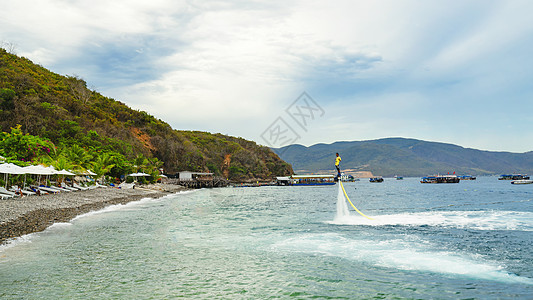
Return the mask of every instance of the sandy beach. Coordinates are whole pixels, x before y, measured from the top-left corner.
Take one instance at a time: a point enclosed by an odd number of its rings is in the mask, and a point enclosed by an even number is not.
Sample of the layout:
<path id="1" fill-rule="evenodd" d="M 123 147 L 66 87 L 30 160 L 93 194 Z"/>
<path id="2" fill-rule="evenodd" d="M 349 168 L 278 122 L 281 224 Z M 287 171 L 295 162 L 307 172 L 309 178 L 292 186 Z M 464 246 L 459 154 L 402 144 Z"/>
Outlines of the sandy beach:
<path id="1" fill-rule="evenodd" d="M 38 232 L 57 222 L 67 222 L 81 214 L 101 209 L 107 206 L 115 204 L 122 204 L 148 197 L 153 198 L 158 198 L 169 194 L 178 192 L 187 189 L 179 185 L 163 184 L 156 184 L 152 185 L 147 185 L 133 189 L 120 189 L 109 187 L 104 188 L 102 187 L 85 191 L 65 192 L 40 196 L 28 196 L 21 198 L 14 198 L 6 200 L 0 200 L 0 245 L 10 239 L 34 232 Z"/>

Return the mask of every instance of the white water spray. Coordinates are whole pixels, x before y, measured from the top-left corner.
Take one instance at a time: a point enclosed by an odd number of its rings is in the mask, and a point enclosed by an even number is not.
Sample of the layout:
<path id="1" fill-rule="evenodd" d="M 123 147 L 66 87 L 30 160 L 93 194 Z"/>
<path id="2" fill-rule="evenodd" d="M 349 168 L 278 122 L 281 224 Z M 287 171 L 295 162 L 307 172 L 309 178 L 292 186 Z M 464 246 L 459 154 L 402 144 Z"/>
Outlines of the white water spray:
<path id="1" fill-rule="evenodd" d="M 345 220 L 350 217 L 350 216 L 346 200 L 341 187 L 339 183 L 338 187 L 337 206 L 336 204 L 337 212 L 337 213 L 335 217 L 334 222 L 340 222 L 343 220 Z"/>

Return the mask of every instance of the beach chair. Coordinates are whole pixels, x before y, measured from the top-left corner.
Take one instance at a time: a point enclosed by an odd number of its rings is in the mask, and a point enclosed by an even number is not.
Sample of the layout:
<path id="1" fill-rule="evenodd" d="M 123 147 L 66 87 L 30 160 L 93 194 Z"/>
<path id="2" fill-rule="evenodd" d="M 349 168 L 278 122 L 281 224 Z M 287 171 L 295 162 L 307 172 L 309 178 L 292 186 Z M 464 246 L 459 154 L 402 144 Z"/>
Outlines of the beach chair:
<path id="1" fill-rule="evenodd" d="M 95 187 L 107 188 L 107 186 L 105 185 L 101 185 L 97 183 L 99 182 L 96 182 L 95 185 Z"/>
<path id="2" fill-rule="evenodd" d="M 49 186 L 48 185 L 45 187 L 52 189 L 54 189 L 60 192 L 71 192 L 71 190 L 63 188 L 64 187 L 58 186 L 58 184 L 54 182 L 53 184 Z"/>
<path id="3" fill-rule="evenodd" d="M 46 191 L 47 193 L 51 193 L 53 194 L 58 193 L 61 191 L 54 189 L 50 188 L 43 185 L 39 186 L 37 188 L 42 191 Z"/>
<path id="4" fill-rule="evenodd" d="M 15 192 L 8 191 L 8 190 L 3 187 L 0 187 L 0 193 L 4 195 L 8 195 L 9 196 L 14 197 L 16 196 Z"/>
<path id="5" fill-rule="evenodd" d="M 74 182 L 73 187 L 77 188 L 81 190 L 88 190 L 88 188 L 80 186 L 79 184 L 75 183 Z"/>
<path id="6" fill-rule="evenodd" d="M 13 198 L 15 196 L 7 195 L 9 194 L 4 194 L 0 193 L 0 199 L 4 200 L 5 199 Z"/>
<path id="7" fill-rule="evenodd" d="M 25 189 L 21 189 L 21 192 L 25 195 L 29 196 L 31 195 L 35 195 L 35 193 L 31 191 L 29 191 Z M 17 186 L 12 186 L 9 190 L 13 192 L 15 192 L 17 190 Z"/>
<path id="8" fill-rule="evenodd" d="M 73 187 L 67 186 L 63 181 L 61 184 L 61 188 L 71 191 L 78 191 L 79 189 Z"/>
<path id="9" fill-rule="evenodd" d="M 44 195 L 49 193 L 43 190 L 37 189 L 39 188 L 35 186 L 31 186 L 29 187 L 28 187 L 24 190 L 30 190 L 30 191 L 35 193 L 37 195 Z"/>

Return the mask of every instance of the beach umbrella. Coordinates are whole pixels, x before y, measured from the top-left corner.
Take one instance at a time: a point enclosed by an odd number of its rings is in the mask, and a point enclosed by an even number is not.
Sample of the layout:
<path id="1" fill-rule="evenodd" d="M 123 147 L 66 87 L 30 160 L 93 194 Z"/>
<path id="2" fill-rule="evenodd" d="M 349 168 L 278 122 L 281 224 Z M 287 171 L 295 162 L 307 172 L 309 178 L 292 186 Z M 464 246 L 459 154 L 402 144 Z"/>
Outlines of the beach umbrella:
<path id="1" fill-rule="evenodd" d="M 0 164 L 0 173 L 11 174 L 25 174 L 23 168 L 12 163 L 3 163 L 5 164 Z"/>
<path id="2" fill-rule="evenodd" d="M 39 181 L 40 183 L 41 176 L 44 175 L 46 176 L 55 174 L 55 169 L 51 168 L 48 168 L 41 165 L 31 165 L 23 168 L 26 174 L 39 175 Z"/>
<path id="3" fill-rule="evenodd" d="M 5 164 L 0 164 L 0 173 L 4 173 L 5 175 L 5 188 L 7 188 L 7 184 L 9 176 L 9 174 L 25 174 L 24 168 L 23 168 L 12 163 L 3 163 Z"/>
<path id="4" fill-rule="evenodd" d="M 145 173 L 139 172 L 137 173 L 133 173 L 126 176 L 130 176 L 135 178 L 135 181 L 137 181 L 137 177 L 141 177 L 150 176 L 150 175 Z"/>
<path id="5" fill-rule="evenodd" d="M 80 173 L 78 174 L 80 175 L 85 175 L 94 176 L 98 175 L 90 170 L 85 170 L 87 171 L 84 171 Z"/>
<path id="6" fill-rule="evenodd" d="M 53 166 L 49 166 L 44 168 L 48 170 L 52 173 L 47 175 L 54 175 L 58 174 L 58 172 Z"/>
<path id="7" fill-rule="evenodd" d="M 41 175 L 53 175 L 55 171 L 56 170 L 52 171 L 52 170 L 41 165 L 31 165 L 23 168 L 26 173 L 26 174 Z"/>
<path id="8" fill-rule="evenodd" d="M 64 169 L 63 169 L 59 171 L 56 171 L 56 174 L 59 175 L 63 175 L 62 177 L 62 181 L 64 180 L 64 176 L 72 176 L 77 175 Z"/>
<path id="9" fill-rule="evenodd" d="M 145 173 L 139 172 L 137 173 L 133 173 L 126 176 L 137 177 L 150 176 L 150 175 Z"/>
<path id="10" fill-rule="evenodd" d="M 60 171 L 56 171 L 56 174 L 61 175 L 72 176 L 77 175 L 64 169 Z"/>

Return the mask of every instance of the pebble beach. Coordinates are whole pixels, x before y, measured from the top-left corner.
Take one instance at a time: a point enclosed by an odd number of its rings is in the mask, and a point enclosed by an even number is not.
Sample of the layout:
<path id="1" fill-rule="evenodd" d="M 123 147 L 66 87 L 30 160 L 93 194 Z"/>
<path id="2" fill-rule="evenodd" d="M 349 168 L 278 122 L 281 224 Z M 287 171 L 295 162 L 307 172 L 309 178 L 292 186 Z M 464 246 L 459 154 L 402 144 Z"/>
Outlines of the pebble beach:
<path id="1" fill-rule="evenodd" d="M 169 194 L 178 192 L 187 189 L 179 185 L 165 184 L 154 184 L 139 187 L 132 189 L 121 189 L 109 187 L 101 187 L 85 191 L 63 192 L 56 194 L 50 194 L 39 196 L 26 196 L 21 198 L 17 197 L 5 200 L 0 200 L 0 244 L 4 244 L 9 240 L 30 233 L 42 231 L 54 223 L 63 222 L 67 222 L 79 215 L 92 211 L 99 210 L 107 206 L 117 204 L 123 204 L 145 198 L 158 198 Z"/>

